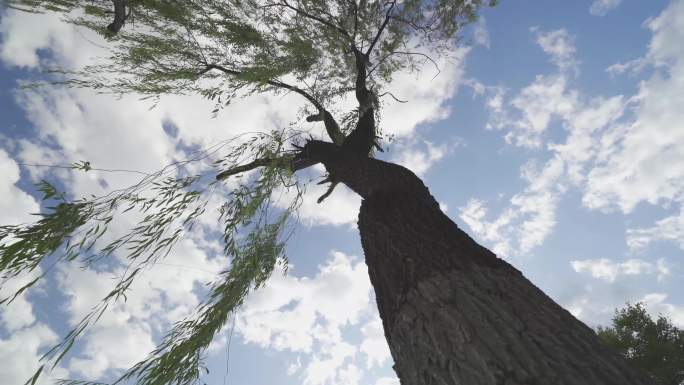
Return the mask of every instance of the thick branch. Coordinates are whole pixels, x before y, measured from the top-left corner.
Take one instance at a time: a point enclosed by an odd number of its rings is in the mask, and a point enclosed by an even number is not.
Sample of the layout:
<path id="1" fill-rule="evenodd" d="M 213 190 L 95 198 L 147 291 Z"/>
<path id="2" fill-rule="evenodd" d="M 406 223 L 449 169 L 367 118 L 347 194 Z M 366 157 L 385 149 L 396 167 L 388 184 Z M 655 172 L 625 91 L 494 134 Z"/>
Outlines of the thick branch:
<path id="1" fill-rule="evenodd" d="M 307 117 L 306 120 L 309 122 L 319 121 L 323 121 L 328 135 L 335 144 L 340 145 L 344 142 L 345 138 L 344 134 L 341 131 L 337 123 L 330 112 L 326 110 L 321 110 L 318 114 Z"/>
<path id="2" fill-rule="evenodd" d="M 216 176 L 216 180 L 224 180 L 232 176 L 255 169 L 259 167 L 270 166 L 278 167 L 284 169 L 289 169 L 292 171 L 296 171 L 304 169 L 321 162 L 320 160 L 312 158 L 302 154 L 295 156 L 289 154 L 278 157 L 267 157 L 259 158 L 251 162 L 228 169 L 221 172 Z M 332 142 L 328 144 L 337 147 Z"/>
<path id="3" fill-rule="evenodd" d="M 344 135 L 338 125 L 331 113 L 325 109 L 321 103 L 309 93 L 298 87 L 276 80 L 269 80 L 264 83 L 272 86 L 289 90 L 298 94 L 305 98 L 318 110 L 327 132 L 333 142 L 340 145 L 344 139 Z M 201 75 L 213 69 L 218 70 L 226 74 L 238 76 L 243 73 L 240 71 L 229 69 L 217 64 L 209 64 L 198 74 Z M 314 122 L 314 119 L 309 120 Z"/>
<path id="4" fill-rule="evenodd" d="M 360 50 L 353 46 L 352 47 L 355 57 L 355 62 L 357 73 L 355 87 L 355 92 L 357 100 L 359 103 L 360 110 L 369 108 L 370 96 L 370 91 L 368 90 L 366 81 L 367 75 L 366 70 L 368 59 Z"/>
<path id="5" fill-rule="evenodd" d="M 376 145 L 376 132 L 372 93 L 367 87 L 367 74 L 366 70 L 367 64 L 367 57 L 356 47 L 352 46 L 356 61 L 357 76 L 356 80 L 355 89 L 356 97 L 359 104 L 358 112 L 359 114 L 358 120 L 355 128 L 345 140 L 343 144 L 345 151 L 364 157 L 368 156 L 373 146 Z"/>
<path id="6" fill-rule="evenodd" d="M 216 180 L 224 180 L 231 176 L 248 171 L 252 170 L 256 168 L 268 165 L 274 162 L 274 159 L 270 158 L 260 158 L 246 164 L 234 167 L 230 169 L 221 172 L 216 176 Z"/>

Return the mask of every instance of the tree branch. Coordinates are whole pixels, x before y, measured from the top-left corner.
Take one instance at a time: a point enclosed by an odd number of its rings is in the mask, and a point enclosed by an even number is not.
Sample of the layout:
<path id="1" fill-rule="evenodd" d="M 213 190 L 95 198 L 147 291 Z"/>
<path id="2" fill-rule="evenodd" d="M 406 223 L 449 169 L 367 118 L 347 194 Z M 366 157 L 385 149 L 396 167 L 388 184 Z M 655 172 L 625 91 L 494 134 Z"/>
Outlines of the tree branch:
<path id="1" fill-rule="evenodd" d="M 396 4 L 396 1 L 392 1 L 392 3 L 387 12 L 384 20 L 369 47 L 364 55 L 368 58 L 370 55 L 375 45 L 378 41 L 382 33 L 386 27 L 391 17 L 391 13 Z"/>
<path id="2" fill-rule="evenodd" d="M 381 58 L 375 66 L 368 71 L 368 76 L 375 71 L 386 59 L 395 54 L 412 55 L 423 56 L 433 64 L 437 71 L 433 79 L 441 73 L 441 70 L 435 60 L 428 55 L 423 53 L 418 52 L 400 51 L 393 51 Z"/>
<path id="3" fill-rule="evenodd" d="M 357 75 L 355 87 L 356 98 L 359 104 L 358 113 L 359 117 L 355 128 L 345 139 L 342 147 L 344 151 L 355 154 L 357 156 L 364 157 L 368 156 L 373 146 L 376 145 L 376 132 L 374 112 L 374 100 L 372 92 L 367 87 L 367 75 L 366 70 L 368 59 L 359 49 L 352 45 L 352 49 L 354 53 L 356 61 Z"/>
<path id="4" fill-rule="evenodd" d="M 395 95 L 388 91 L 385 92 L 377 96 L 380 97 L 382 97 L 386 95 L 388 95 L 391 97 L 396 101 L 400 103 L 405 103 L 409 102 L 407 100 L 403 100 L 396 97 Z"/>
<path id="5" fill-rule="evenodd" d="M 216 176 L 216 180 L 221 181 L 235 175 L 255 169 L 259 167 L 270 166 L 278 167 L 284 169 L 289 169 L 294 172 L 310 167 L 322 161 L 318 158 L 314 159 L 304 152 L 301 152 L 296 155 L 288 154 L 277 157 L 267 157 L 259 158 L 251 162 L 228 169 L 221 172 Z M 324 142 L 331 146 L 338 147 L 338 146 L 332 143 Z"/>
<path id="6" fill-rule="evenodd" d="M 338 125 L 331 113 L 324 108 L 323 105 L 310 94 L 301 88 L 276 80 L 269 80 L 264 83 L 272 86 L 289 90 L 302 96 L 308 100 L 319 112 L 321 119 L 311 119 L 307 118 L 308 121 L 322 120 L 329 136 L 334 143 L 340 145 L 344 139 L 344 135 Z M 200 76 L 214 69 L 218 70 L 226 74 L 238 76 L 243 73 L 240 71 L 229 69 L 217 64 L 207 64 L 205 68 L 197 74 Z"/>
<path id="7" fill-rule="evenodd" d="M 252 170 L 259 167 L 265 166 L 272 163 L 274 160 L 270 158 L 261 158 L 253 161 L 249 163 L 231 168 L 232 169 L 225 170 L 216 175 L 216 180 L 220 181 L 224 180 L 231 176 L 248 171 Z"/>
<path id="8" fill-rule="evenodd" d="M 329 21 L 319 17 L 311 14 L 299 8 L 292 6 L 287 0 L 283 0 L 283 2 L 278 4 L 286 7 L 309 19 L 322 23 L 324 25 L 341 33 L 346 39 L 351 41 L 351 37 L 349 33 L 343 28 L 337 25 L 336 25 Z"/>
<path id="9" fill-rule="evenodd" d="M 370 100 L 370 93 L 366 85 L 366 80 L 367 74 L 366 70 L 368 58 L 357 48 L 354 46 L 351 47 L 355 56 L 355 61 L 357 73 L 356 81 L 355 86 L 355 92 L 357 100 L 359 103 L 359 107 L 364 109 L 368 108 L 368 104 Z"/>

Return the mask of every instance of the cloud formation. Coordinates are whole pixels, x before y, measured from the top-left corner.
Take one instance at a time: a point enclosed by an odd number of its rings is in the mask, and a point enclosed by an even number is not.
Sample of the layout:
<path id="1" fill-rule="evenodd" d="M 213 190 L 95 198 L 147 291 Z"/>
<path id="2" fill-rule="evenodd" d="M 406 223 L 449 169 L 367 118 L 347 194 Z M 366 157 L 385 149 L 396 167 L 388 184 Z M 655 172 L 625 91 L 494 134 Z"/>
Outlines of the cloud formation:
<path id="1" fill-rule="evenodd" d="M 236 322 L 236 331 L 245 342 L 269 349 L 299 353 L 298 361 L 291 366 L 291 374 L 296 375 L 307 385 L 318 385 L 343 383 L 356 384 L 367 373 L 363 368 L 369 369 L 385 364 L 391 357 L 371 295 L 372 290 L 365 263 L 354 257 L 333 250 L 330 258 L 320 265 L 315 277 L 297 277 L 291 274 L 286 275 L 274 274 L 264 286 L 248 298 L 242 308 Z M 360 345 L 355 344 L 345 338 L 345 331 L 351 327 L 361 327 L 362 341 Z"/>
<path id="2" fill-rule="evenodd" d="M 566 30 L 544 31 L 533 29 L 537 43 L 556 65 L 557 73 L 537 75 L 532 83 L 513 93 L 501 87 L 485 87 L 486 105 L 491 113 L 487 128 L 502 130 L 507 142 L 518 147 L 548 150 L 548 163 L 562 164 L 563 171 L 555 178 L 565 188 L 558 188 L 551 199 L 546 199 L 547 204 L 535 207 L 546 207 L 544 217 L 553 218 L 555 203 L 567 188 L 574 187 L 581 191 L 583 205 L 589 209 L 605 211 L 619 210 L 629 215 L 640 202 L 665 206 L 674 203 L 679 206 L 684 199 L 684 112 L 678 106 L 684 104 L 684 75 L 684 54 L 679 43 L 684 37 L 684 1 L 672 2 L 658 17 L 648 20 L 646 26 L 653 32 L 646 56 L 637 60 L 641 65 L 649 64 L 654 70 L 653 74 L 639 84 L 637 94 L 629 97 L 617 95 L 607 97 L 586 95 L 574 88 L 575 69 L 578 64 L 572 38 Z M 484 202 L 478 201 L 463 207 L 462 217 L 478 234 L 478 228 L 498 228 L 497 234 L 479 232 L 483 239 L 492 242 L 500 250 L 510 250 L 510 243 L 522 239 L 513 235 L 521 217 L 523 199 L 517 196 L 498 218 L 482 222 Z M 634 226 L 628 232 L 628 242 L 631 248 L 642 247 L 651 241 L 662 239 L 678 241 L 681 237 L 678 215 L 663 218 L 654 226 Z M 567 135 L 559 141 L 551 139 L 548 128 L 555 124 L 559 124 Z M 548 234 L 554 222 L 547 219 L 545 229 L 541 234 Z"/>
<path id="3" fill-rule="evenodd" d="M 590 14 L 597 16 L 604 16 L 611 10 L 617 8 L 620 4 L 622 0 L 595 0 L 591 5 L 589 9 Z"/>
<path id="4" fill-rule="evenodd" d="M 666 279 L 671 273 L 664 259 L 659 259 L 655 264 L 638 259 L 630 259 L 624 262 L 618 262 L 604 258 L 600 259 L 572 260 L 571 267 L 578 273 L 589 273 L 593 278 L 602 279 L 608 282 L 614 282 L 619 276 L 649 274 L 656 274 L 658 282 Z"/>

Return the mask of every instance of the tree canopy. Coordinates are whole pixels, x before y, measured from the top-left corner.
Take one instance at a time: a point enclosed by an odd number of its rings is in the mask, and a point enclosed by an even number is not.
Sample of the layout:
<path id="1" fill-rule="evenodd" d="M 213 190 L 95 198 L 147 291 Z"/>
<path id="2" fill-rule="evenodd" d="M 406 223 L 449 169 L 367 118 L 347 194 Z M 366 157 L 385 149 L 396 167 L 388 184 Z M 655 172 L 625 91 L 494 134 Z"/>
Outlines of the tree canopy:
<path id="1" fill-rule="evenodd" d="M 215 113 L 236 98 L 261 92 L 294 93 L 302 97 L 301 120 L 323 123 L 330 142 L 307 139 L 308 129 L 291 128 L 231 139 L 142 178 L 139 183 L 103 196 L 71 197 L 46 180 L 37 186 L 44 195 L 44 211 L 36 223 L 0 226 L 0 270 L 4 279 L 10 279 L 49 263 L 78 261 L 87 269 L 113 257 L 127 269 L 101 303 L 43 357 L 44 363 L 28 383 L 35 383 L 43 371 L 57 365 L 88 326 L 93 324 L 115 302 L 123 299 L 137 275 L 166 256 L 180 237 L 205 213 L 212 191 L 227 188 L 221 182 L 232 175 L 246 175 L 228 188 L 228 199 L 218 210 L 224 253 L 231 258 L 230 266 L 210 288 L 206 300 L 192 316 L 175 323 L 154 352 L 124 373 L 117 382 L 135 381 L 139 384 L 192 384 L 199 378 L 202 368 L 202 353 L 251 290 L 263 284 L 279 263 L 286 268 L 284 250 L 289 216 L 296 212 L 301 194 L 296 192 L 293 201 L 274 209 L 275 191 L 301 188 L 293 172 L 318 163 L 325 152 L 346 151 L 366 157 L 379 147 L 377 130 L 382 97 L 394 96 L 384 91 L 397 71 L 419 71 L 423 64 L 435 64 L 433 57 L 448 56 L 463 25 L 474 20 L 478 9 L 495 1 L 470 0 L 406 1 L 294 0 L 111 0 L 8 0 L 9 7 L 31 12 L 60 12 L 68 22 L 97 31 L 108 38 L 109 56 L 83 68 L 54 69 L 48 81 L 72 87 L 84 87 L 111 94 L 134 94 L 153 99 L 165 94 L 200 94 L 215 104 Z M 130 211 L 138 214 L 138 224 L 122 236 L 109 235 L 110 223 Z M 195 173 L 183 166 L 194 160 L 217 157 L 210 172 Z M 350 95 L 358 104 L 348 112 L 336 107 Z M 69 167 L 85 172 L 93 168 L 85 160 Z M 40 276 L 3 301 L 8 302 L 38 281 Z M 321 199 L 330 194 L 337 181 L 329 175 L 330 189 Z M 63 384 L 85 384 L 89 382 L 65 380 Z"/>
<path id="2" fill-rule="evenodd" d="M 652 376 L 658 385 L 681 385 L 684 381 L 684 331 L 673 325 L 671 320 L 660 314 L 655 321 L 648 313 L 644 303 L 628 304 L 623 308 L 615 311 L 611 326 L 597 328 L 597 334 L 609 345 L 616 349 L 636 366 Z"/>

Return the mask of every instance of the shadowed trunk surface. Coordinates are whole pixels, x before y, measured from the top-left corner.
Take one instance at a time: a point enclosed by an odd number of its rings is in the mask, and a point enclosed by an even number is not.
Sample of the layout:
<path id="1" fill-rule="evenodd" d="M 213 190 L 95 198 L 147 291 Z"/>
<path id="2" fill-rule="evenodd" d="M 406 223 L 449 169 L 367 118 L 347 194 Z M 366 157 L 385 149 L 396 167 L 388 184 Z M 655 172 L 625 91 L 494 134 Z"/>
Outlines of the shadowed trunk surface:
<path id="1" fill-rule="evenodd" d="M 553 301 L 512 266 L 475 242 L 441 211 L 438 204 L 418 177 L 406 168 L 382 161 L 341 156 L 322 161 L 330 173 L 363 197 L 358 223 L 370 278 L 375 290 L 380 314 L 398 375 L 403 385 L 459 384 L 470 385 L 652 385 L 646 376 L 631 367 L 625 359 L 603 344 L 593 331 Z"/>

